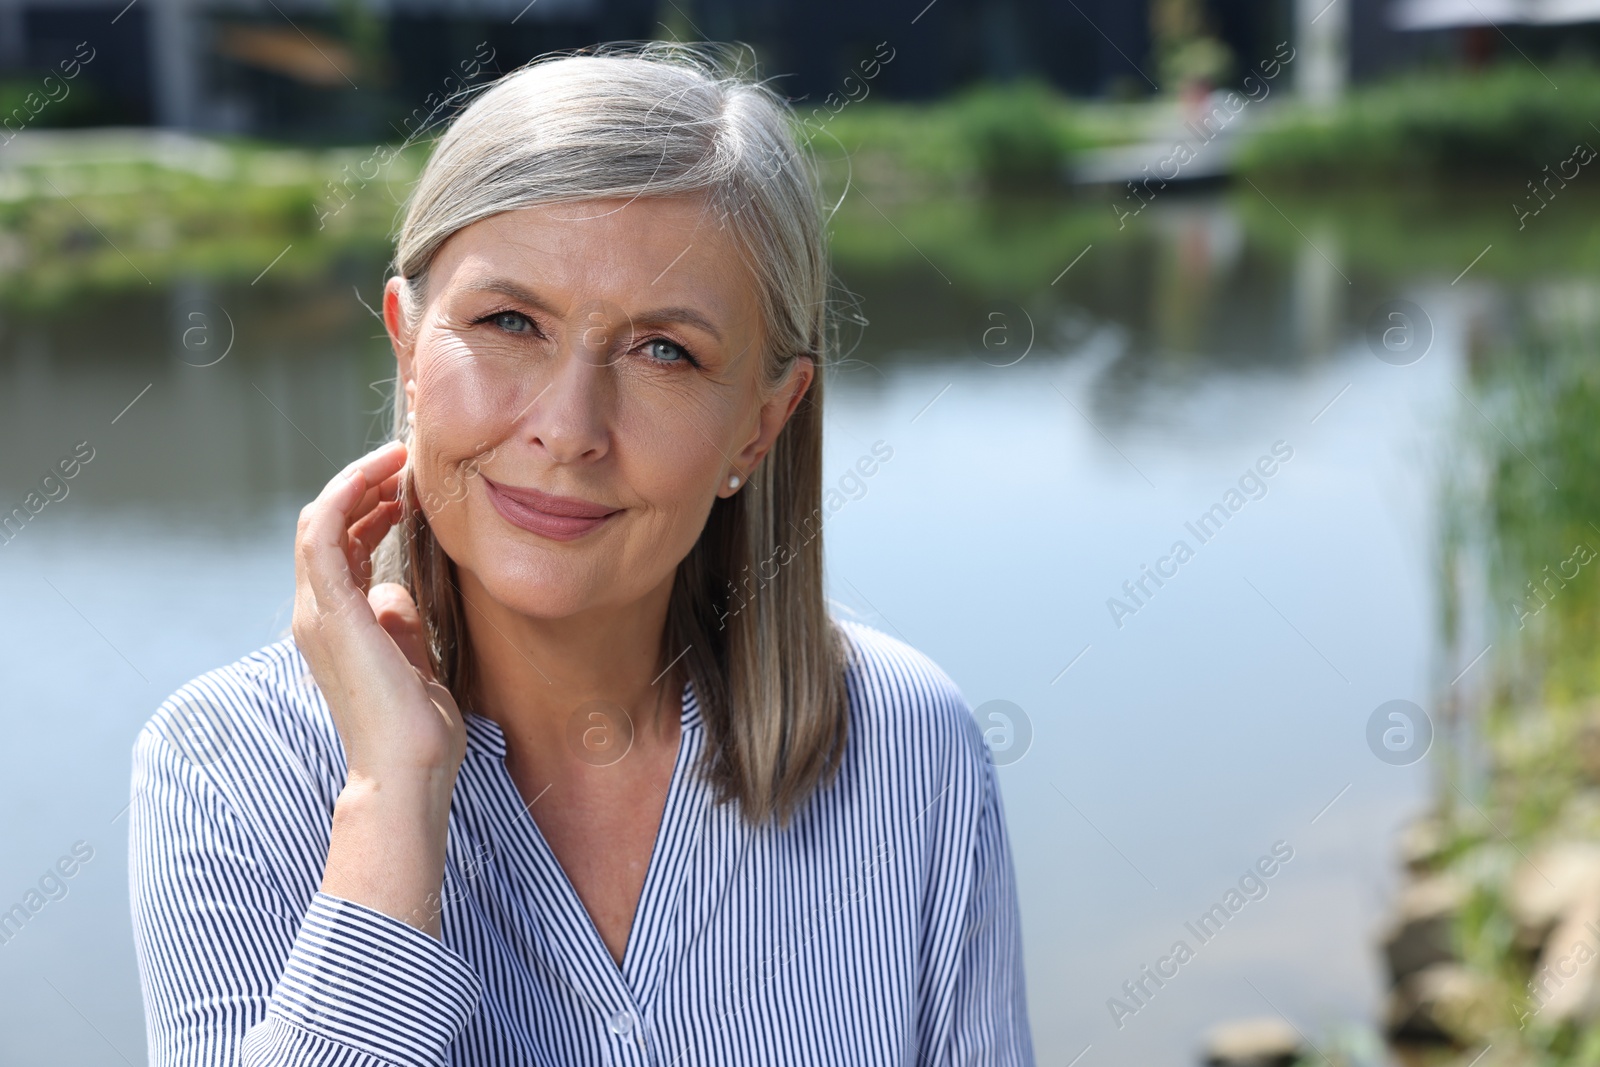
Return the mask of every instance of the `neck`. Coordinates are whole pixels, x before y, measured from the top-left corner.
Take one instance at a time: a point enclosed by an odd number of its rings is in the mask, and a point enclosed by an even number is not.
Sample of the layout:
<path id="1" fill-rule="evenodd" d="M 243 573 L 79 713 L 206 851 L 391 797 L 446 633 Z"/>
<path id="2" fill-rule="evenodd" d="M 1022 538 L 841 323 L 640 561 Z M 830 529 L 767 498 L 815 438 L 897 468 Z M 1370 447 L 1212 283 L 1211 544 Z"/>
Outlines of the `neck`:
<path id="1" fill-rule="evenodd" d="M 631 723 L 634 747 L 676 740 L 684 681 L 681 659 L 666 670 L 660 652 L 673 578 L 631 605 L 592 608 L 575 615 L 555 618 L 527 616 L 493 599 L 472 573 L 458 570 L 464 621 L 473 657 L 475 681 L 468 700 L 472 710 L 497 722 L 513 751 L 571 756 L 573 721 L 607 724 L 621 708 Z M 594 720 L 593 712 L 604 714 L 605 720 Z"/>

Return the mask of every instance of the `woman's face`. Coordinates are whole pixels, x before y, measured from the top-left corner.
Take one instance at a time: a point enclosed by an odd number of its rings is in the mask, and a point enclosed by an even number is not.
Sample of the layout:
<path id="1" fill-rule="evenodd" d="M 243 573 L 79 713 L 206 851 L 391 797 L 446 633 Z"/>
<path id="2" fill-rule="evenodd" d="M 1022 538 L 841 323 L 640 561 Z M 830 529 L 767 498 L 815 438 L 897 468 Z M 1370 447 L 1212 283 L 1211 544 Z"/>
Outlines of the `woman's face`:
<path id="1" fill-rule="evenodd" d="M 394 279 L 385 293 L 385 316 L 414 423 L 410 457 L 419 499 L 442 549 L 496 601 L 523 615 L 557 619 L 594 607 L 624 607 L 662 589 L 699 537 L 715 498 L 741 490 L 809 384 L 815 367 L 802 358 L 775 396 L 761 396 L 758 383 L 765 340 L 755 284 L 740 264 L 730 237 L 701 198 L 656 197 L 525 208 L 498 214 L 457 231 L 439 248 L 430 267 L 424 314 L 414 334 L 404 328 Z M 729 475 L 740 476 L 740 490 L 729 489 Z"/>

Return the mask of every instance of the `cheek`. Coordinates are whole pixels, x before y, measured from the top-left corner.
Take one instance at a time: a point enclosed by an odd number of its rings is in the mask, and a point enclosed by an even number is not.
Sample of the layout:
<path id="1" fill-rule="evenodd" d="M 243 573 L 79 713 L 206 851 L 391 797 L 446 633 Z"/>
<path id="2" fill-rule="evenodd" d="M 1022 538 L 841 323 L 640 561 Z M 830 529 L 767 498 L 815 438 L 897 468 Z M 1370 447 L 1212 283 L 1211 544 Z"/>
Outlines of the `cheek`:
<path id="1" fill-rule="evenodd" d="M 736 440 L 738 405 L 701 387 L 664 394 L 627 405 L 615 429 L 618 454 L 624 458 L 627 481 L 646 502 L 661 510 L 694 512 L 710 503 L 705 497 L 742 442 Z"/>
<path id="2" fill-rule="evenodd" d="M 657 397 L 653 403 L 634 403 L 615 426 L 615 442 L 619 471 L 638 510 L 621 550 L 647 587 L 687 556 L 699 539 L 716 500 L 719 479 L 739 446 L 737 407 L 702 383 L 701 388 L 677 391 L 672 397 Z"/>
<path id="3" fill-rule="evenodd" d="M 458 341 L 444 337 L 432 345 L 417 371 L 417 413 L 410 461 L 419 501 L 435 528 L 450 521 L 453 503 L 463 498 L 471 464 L 501 439 L 516 413 L 515 396 L 508 396 L 503 384 L 491 382 L 469 350 Z"/>
<path id="4" fill-rule="evenodd" d="M 496 375 L 459 339 L 447 335 L 436 340 L 419 363 L 417 375 L 417 418 L 443 446 L 453 437 L 477 435 L 476 440 L 483 440 L 480 428 L 508 425 L 527 400 L 521 399 L 514 383 Z"/>

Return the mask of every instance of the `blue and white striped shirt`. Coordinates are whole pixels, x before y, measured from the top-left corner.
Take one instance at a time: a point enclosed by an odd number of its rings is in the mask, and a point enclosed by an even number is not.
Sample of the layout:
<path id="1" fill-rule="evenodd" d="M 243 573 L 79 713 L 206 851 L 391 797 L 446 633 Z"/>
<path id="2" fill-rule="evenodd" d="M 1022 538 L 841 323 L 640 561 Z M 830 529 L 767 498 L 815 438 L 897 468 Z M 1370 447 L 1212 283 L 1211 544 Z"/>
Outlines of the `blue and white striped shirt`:
<path id="1" fill-rule="evenodd" d="M 656 842 L 620 969 L 615 963 L 508 774 L 501 730 L 485 716 L 467 714 L 467 748 L 450 809 L 440 937 L 319 889 L 346 763 L 328 708 L 293 640 L 287 638 L 189 682 L 161 705 L 134 745 L 129 881 L 152 1067 L 512 1065 L 995 1064 L 1033 1067 L 1013 869 L 996 775 L 970 708 L 952 680 L 926 656 L 884 633 L 848 620 L 850 735 L 838 780 L 810 797 L 787 828 L 750 829 L 694 770 L 705 738 L 691 682 L 683 693 L 680 745 Z"/>

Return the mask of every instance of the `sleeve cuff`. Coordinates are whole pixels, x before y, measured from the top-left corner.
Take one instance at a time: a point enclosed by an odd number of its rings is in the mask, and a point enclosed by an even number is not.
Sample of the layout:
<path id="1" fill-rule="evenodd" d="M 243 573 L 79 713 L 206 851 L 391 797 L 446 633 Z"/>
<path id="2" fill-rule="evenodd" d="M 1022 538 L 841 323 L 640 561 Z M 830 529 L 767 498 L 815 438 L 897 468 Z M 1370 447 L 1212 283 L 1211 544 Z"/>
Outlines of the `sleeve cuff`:
<path id="1" fill-rule="evenodd" d="M 312 1033 L 406 1067 L 436 1067 L 444 1062 L 446 1049 L 476 1011 L 482 990 L 481 980 L 462 957 L 436 939 L 400 920 L 357 903 L 318 891 L 313 898 L 272 998 L 270 1013 Z"/>

